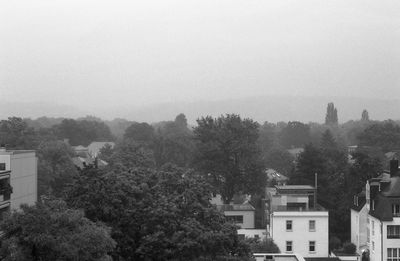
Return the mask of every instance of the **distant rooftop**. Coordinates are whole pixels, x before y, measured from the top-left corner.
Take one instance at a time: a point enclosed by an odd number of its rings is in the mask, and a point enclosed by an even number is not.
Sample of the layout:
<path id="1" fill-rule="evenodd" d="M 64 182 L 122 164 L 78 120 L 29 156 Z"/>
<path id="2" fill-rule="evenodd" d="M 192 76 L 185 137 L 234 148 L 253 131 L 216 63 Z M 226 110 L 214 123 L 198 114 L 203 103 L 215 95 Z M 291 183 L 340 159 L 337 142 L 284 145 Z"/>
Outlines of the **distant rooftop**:
<path id="1" fill-rule="evenodd" d="M 254 211 L 255 209 L 252 205 L 248 203 L 243 203 L 245 204 L 230 204 L 218 205 L 217 208 L 218 210 L 223 211 Z"/>
<path id="2" fill-rule="evenodd" d="M 316 189 L 312 186 L 308 185 L 286 185 L 284 186 L 274 186 L 279 190 L 313 190 Z"/>
<path id="3" fill-rule="evenodd" d="M 33 153 L 36 151 L 34 150 L 0 150 L 0 155 L 1 153 L 14 154 L 20 154 L 29 153 Z"/>

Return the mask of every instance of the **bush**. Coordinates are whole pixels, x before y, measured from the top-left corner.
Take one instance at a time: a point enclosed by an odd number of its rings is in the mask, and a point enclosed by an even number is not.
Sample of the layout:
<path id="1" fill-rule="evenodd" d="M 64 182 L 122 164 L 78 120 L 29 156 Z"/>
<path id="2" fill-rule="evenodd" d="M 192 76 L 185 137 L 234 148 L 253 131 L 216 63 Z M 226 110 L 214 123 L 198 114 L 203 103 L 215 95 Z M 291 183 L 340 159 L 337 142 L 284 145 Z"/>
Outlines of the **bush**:
<path id="1" fill-rule="evenodd" d="M 355 254 L 356 250 L 356 245 L 350 242 L 346 242 L 343 246 L 343 252 L 347 254 Z"/>

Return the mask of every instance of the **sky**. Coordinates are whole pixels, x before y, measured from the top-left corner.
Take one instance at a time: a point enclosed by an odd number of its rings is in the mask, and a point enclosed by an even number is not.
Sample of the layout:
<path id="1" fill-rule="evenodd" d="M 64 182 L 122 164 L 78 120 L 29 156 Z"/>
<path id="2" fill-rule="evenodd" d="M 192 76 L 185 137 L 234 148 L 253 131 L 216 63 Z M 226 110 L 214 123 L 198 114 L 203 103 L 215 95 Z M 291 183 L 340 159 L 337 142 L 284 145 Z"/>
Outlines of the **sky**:
<path id="1" fill-rule="evenodd" d="M 150 104 L 167 102 L 221 100 L 275 95 L 364 97 L 386 99 L 400 98 L 400 1 L 396 0 L 166 0 L 125 1 L 87 0 L 23 0 L 13 1 L 1 0 L 0 5 L 0 96 L 11 102 L 52 102 L 84 109 L 101 107 L 146 106 Z"/>

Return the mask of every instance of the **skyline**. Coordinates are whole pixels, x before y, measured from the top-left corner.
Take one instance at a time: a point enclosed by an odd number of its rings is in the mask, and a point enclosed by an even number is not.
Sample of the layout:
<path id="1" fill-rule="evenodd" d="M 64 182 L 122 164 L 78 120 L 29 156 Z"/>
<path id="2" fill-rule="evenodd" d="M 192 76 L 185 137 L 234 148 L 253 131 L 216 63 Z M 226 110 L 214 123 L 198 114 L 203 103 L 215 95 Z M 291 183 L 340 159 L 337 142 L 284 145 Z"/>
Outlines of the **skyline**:
<path id="1" fill-rule="evenodd" d="M 144 107 L 162 103 L 231 100 L 249 97 L 270 96 L 328 96 L 396 99 L 400 94 L 398 70 L 400 63 L 400 19 L 397 15 L 400 11 L 400 3 L 396 1 L 339 1 L 325 2 L 307 0 L 300 2 L 286 0 L 282 1 L 176 1 L 117 2 L 105 1 L 43 1 L 4 2 L 0 4 L 0 95 L 11 102 L 43 103 L 48 102 L 80 108 L 90 111 L 104 107 Z"/>

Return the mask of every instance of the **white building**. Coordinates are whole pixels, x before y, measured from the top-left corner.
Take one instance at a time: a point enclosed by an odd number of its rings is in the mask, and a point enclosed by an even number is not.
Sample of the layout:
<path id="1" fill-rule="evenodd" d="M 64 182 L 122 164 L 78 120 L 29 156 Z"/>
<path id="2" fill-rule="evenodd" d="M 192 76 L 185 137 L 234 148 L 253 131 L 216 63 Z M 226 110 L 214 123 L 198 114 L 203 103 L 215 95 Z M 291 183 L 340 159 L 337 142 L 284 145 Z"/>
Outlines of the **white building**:
<path id="1" fill-rule="evenodd" d="M 23 204 L 33 205 L 37 200 L 37 159 L 35 151 L 14 150 L 5 150 L 4 148 L 0 148 L 0 219 L 3 214 L 11 209 L 18 209 L 22 203 Z"/>
<path id="2" fill-rule="evenodd" d="M 355 195 L 353 205 L 351 212 L 351 236 L 352 242 L 358 247 L 359 255 L 364 251 L 369 251 L 371 261 L 400 261 L 400 175 L 397 160 L 390 160 L 390 173 L 384 173 L 377 178 L 373 178 L 367 181 L 365 192 L 365 201 L 361 195 Z"/>
<path id="3" fill-rule="evenodd" d="M 254 229 L 255 227 L 255 208 L 250 204 L 246 202 L 247 203 L 239 204 L 226 204 L 217 206 L 218 209 L 223 212 L 227 220 L 231 220 L 232 221 L 241 228 L 244 229 Z"/>
<path id="4" fill-rule="evenodd" d="M 267 196 L 269 204 L 270 213 L 269 226 L 268 232 L 278 246 L 282 253 L 292 254 L 299 254 L 304 257 L 329 257 L 329 216 L 328 211 L 316 204 L 315 188 L 311 186 L 301 185 L 294 185 L 292 186 L 276 186 L 274 190 L 270 190 Z"/>

